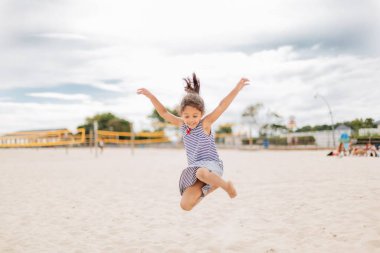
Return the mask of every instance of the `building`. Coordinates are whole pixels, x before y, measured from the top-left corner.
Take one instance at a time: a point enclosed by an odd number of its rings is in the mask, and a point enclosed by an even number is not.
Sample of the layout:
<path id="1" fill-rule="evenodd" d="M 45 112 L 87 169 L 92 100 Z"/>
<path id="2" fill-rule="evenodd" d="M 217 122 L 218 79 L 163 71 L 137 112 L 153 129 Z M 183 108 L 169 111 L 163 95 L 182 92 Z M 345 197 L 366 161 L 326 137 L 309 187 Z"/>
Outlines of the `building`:
<path id="1" fill-rule="evenodd" d="M 320 148 L 334 148 L 334 144 L 333 137 L 335 140 L 335 146 L 339 145 L 341 135 L 346 133 L 349 137 L 351 135 L 352 131 L 353 130 L 349 127 L 344 125 L 339 125 L 334 131 L 334 133 L 332 130 L 318 131 L 310 132 L 288 133 L 280 136 L 282 137 L 286 137 L 287 139 L 288 144 L 297 144 L 297 140 L 299 137 L 312 136 L 314 137 L 315 141 L 315 145 Z"/>
<path id="2" fill-rule="evenodd" d="M 365 128 L 359 129 L 359 136 L 367 136 L 380 135 L 380 121 L 376 121 L 375 123 L 377 126 L 377 128 Z"/>
<path id="3" fill-rule="evenodd" d="M 73 134 L 67 129 L 58 129 L 40 130 L 22 131 L 6 134 L 0 137 L 0 148 L 21 147 L 41 147 L 69 145 L 83 143 L 85 139 L 85 130 L 80 128 L 78 134 Z"/>

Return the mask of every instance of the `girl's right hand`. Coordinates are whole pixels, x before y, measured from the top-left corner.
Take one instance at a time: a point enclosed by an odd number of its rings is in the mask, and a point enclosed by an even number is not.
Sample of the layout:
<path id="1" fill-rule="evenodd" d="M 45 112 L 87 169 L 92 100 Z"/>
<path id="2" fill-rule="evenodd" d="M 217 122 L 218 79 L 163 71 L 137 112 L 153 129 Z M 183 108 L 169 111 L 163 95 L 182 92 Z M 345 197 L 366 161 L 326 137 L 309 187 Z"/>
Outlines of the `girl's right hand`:
<path id="1" fill-rule="evenodd" d="M 140 88 L 137 90 L 137 94 L 141 95 L 140 94 L 147 96 L 149 99 L 152 95 L 152 93 L 148 90 L 144 88 Z"/>

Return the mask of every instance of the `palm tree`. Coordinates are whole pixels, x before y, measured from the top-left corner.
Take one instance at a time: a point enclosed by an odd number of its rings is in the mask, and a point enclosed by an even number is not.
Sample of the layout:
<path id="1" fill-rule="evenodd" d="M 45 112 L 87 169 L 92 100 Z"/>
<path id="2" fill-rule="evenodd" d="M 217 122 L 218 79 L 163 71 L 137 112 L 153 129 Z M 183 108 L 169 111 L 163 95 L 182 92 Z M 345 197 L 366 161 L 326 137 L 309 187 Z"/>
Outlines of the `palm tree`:
<path id="1" fill-rule="evenodd" d="M 273 111 L 268 110 L 267 114 L 266 115 L 266 121 L 267 121 L 265 125 L 261 127 L 260 131 L 264 132 L 265 135 L 268 135 L 268 133 L 273 133 L 273 131 L 275 131 L 279 129 L 285 129 L 286 127 L 282 125 L 281 125 L 283 118 L 280 114 Z"/>
<path id="2" fill-rule="evenodd" d="M 248 122 L 249 126 L 249 145 L 252 145 L 252 129 L 253 125 L 257 123 L 256 117 L 257 117 L 259 111 L 263 106 L 263 104 L 261 103 L 257 103 L 253 105 L 249 105 L 243 112 L 242 117 Z"/>

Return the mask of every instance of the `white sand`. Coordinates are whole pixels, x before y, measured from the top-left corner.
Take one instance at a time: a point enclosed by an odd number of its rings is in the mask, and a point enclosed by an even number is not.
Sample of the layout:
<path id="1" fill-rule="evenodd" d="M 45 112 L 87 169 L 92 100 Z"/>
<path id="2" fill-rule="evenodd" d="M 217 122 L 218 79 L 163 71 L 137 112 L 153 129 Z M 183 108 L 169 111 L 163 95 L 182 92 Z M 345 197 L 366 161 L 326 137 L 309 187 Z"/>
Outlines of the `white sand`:
<path id="1" fill-rule="evenodd" d="M 326 151 L 296 151 L 292 152 L 274 151 L 237 151 L 221 150 L 220 154 L 225 166 L 225 178 L 232 179 L 238 191 L 238 198 L 231 200 L 223 190 L 218 190 L 207 197 L 191 212 L 182 211 L 179 206 L 178 177 L 186 163 L 184 150 L 137 149 L 133 157 L 128 149 L 108 149 L 96 160 L 88 149 L 71 149 L 67 155 L 64 149 L 16 150 L 0 150 L 0 253 L 21 252 L 51 253 L 62 252 L 90 253 L 103 252 L 145 252 L 272 252 L 380 252 L 380 158 L 340 158 L 325 157 Z"/>

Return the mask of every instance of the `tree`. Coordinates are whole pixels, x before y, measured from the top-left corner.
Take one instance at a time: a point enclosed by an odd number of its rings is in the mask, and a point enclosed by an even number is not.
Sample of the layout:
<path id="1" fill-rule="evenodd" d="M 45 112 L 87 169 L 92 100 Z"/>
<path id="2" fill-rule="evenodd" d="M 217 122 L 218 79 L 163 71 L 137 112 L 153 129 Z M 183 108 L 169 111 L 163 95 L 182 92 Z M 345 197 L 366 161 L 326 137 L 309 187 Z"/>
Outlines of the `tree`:
<path id="1" fill-rule="evenodd" d="M 348 126 L 352 128 L 355 133 L 358 133 L 359 129 L 362 128 L 374 128 L 377 126 L 374 123 L 374 119 L 370 118 L 368 118 L 364 120 L 362 119 L 356 119 L 350 122 L 346 122 Z"/>
<path id="2" fill-rule="evenodd" d="M 263 106 L 263 104 L 261 103 L 256 103 L 255 105 L 251 105 L 246 108 L 243 112 L 242 117 L 248 122 L 249 126 L 249 145 L 253 144 L 252 143 L 252 126 L 257 123 L 256 117 L 257 117 L 259 111 Z"/>
<path id="3" fill-rule="evenodd" d="M 283 117 L 278 113 L 268 110 L 267 114 L 266 115 L 266 124 L 260 127 L 259 134 L 262 136 L 267 137 L 271 135 L 272 135 L 281 129 L 287 131 L 287 127 L 282 125 Z"/>
<path id="4" fill-rule="evenodd" d="M 299 128 L 294 132 L 309 132 L 313 131 L 313 128 L 309 125 L 305 125 L 307 126 L 304 126 L 300 128 Z"/>
<path id="5" fill-rule="evenodd" d="M 166 127 L 167 123 L 164 118 L 163 118 L 158 114 L 157 110 L 153 109 L 152 113 L 147 117 L 151 119 L 152 119 L 153 127 L 154 127 L 156 131 L 161 131 Z M 169 112 L 178 117 L 179 117 L 179 114 L 177 109 L 175 107 L 174 109 L 166 108 Z"/>
<path id="6" fill-rule="evenodd" d="M 374 119 L 370 118 L 366 118 L 368 119 L 365 119 L 363 128 L 364 127 L 365 128 L 375 128 L 378 126 L 373 122 L 375 122 Z"/>
<path id="7" fill-rule="evenodd" d="M 216 130 L 216 133 L 219 134 L 231 134 L 232 132 L 232 124 L 228 123 L 224 124 L 219 125 L 218 130 Z"/>
<path id="8" fill-rule="evenodd" d="M 335 128 L 342 124 L 347 126 L 351 128 L 354 132 L 354 133 L 358 133 L 359 129 L 364 128 L 376 128 L 376 124 L 374 123 L 374 119 L 370 118 L 366 118 L 365 120 L 361 119 L 355 119 L 351 121 L 347 121 L 334 124 L 334 128 Z M 324 124 L 324 125 L 309 126 L 309 125 L 303 127 L 296 130 L 296 132 L 303 132 L 320 131 L 331 130 L 331 126 L 329 125 Z"/>
<path id="9" fill-rule="evenodd" d="M 94 127 L 94 122 L 97 121 L 98 123 L 98 129 L 101 130 L 115 131 L 122 132 L 130 132 L 131 130 L 131 124 L 129 121 L 119 118 L 113 114 L 111 113 L 104 113 L 100 114 L 96 114 L 95 116 L 86 118 L 86 122 L 82 125 L 77 128 L 84 128 L 86 129 L 86 133 L 89 133 Z"/>
<path id="10" fill-rule="evenodd" d="M 256 122 L 255 119 L 259 111 L 263 106 L 263 104 L 261 103 L 256 103 L 255 105 L 251 105 L 246 108 L 243 113 L 242 116 L 244 118 L 250 119 L 252 122 Z"/>

